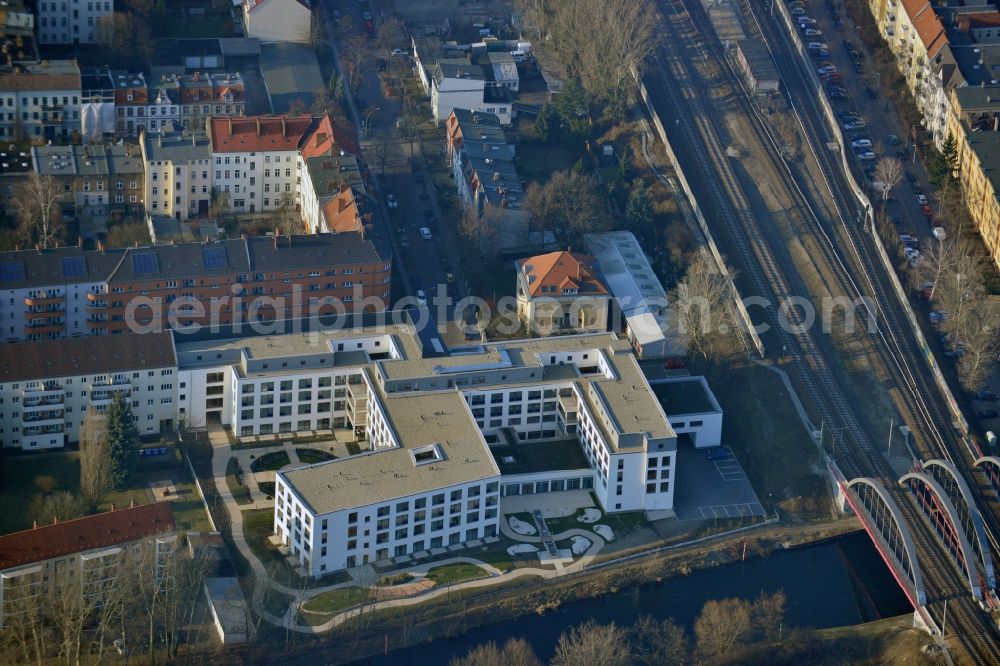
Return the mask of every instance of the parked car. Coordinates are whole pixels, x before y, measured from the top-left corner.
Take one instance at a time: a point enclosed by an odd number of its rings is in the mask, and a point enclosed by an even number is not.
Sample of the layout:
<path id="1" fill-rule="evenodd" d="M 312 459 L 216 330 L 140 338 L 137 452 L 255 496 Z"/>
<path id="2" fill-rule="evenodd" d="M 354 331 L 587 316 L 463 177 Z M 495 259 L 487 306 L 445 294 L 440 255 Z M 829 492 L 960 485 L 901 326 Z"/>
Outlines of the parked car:
<path id="1" fill-rule="evenodd" d="M 978 391 L 975 395 L 975 399 L 983 401 L 996 401 L 1000 400 L 1000 397 L 992 390 L 985 389 Z"/>
<path id="2" fill-rule="evenodd" d="M 823 66 L 817 69 L 817 72 L 821 75 L 825 75 L 834 73 L 838 71 L 835 65 L 830 64 L 830 65 Z"/>
<path id="3" fill-rule="evenodd" d="M 820 30 L 810 28 L 803 30 L 803 34 L 807 37 L 819 37 L 823 34 Z"/>
<path id="4" fill-rule="evenodd" d="M 922 194 L 918 194 L 917 193 L 916 198 L 918 205 L 926 205 L 928 204 L 928 200 L 926 196 Z"/>
<path id="5" fill-rule="evenodd" d="M 398 206 L 398 201 L 396 197 L 393 193 L 389 193 L 386 198 L 387 198 L 387 204 L 390 209 L 396 209 Z"/>
<path id="6" fill-rule="evenodd" d="M 947 312 L 935 310 L 929 313 L 929 318 L 931 322 L 935 323 L 939 323 L 943 321 L 947 318 Z"/>
<path id="7" fill-rule="evenodd" d="M 828 52 L 824 51 L 811 51 L 810 55 L 813 59 L 822 61 L 828 59 L 830 56 Z"/>
<path id="8" fill-rule="evenodd" d="M 916 176 L 911 172 L 907 171 L 905 175 L 907 181 L 911 183 L 915 183 L 916 181 Z"/>
<path id="9" fill-rule="evenodd" d="M 976 412 L 977 418 L 983 420 L 999 418 L 1000 414 L 995 409 L 984 409 Z"/>
<path id="10" fill-rule="evenodd" d="M 869 86 L 870 87 L 866 87 L 866 93 L 869 98 L 874 100 L 878 98 L 878 94 L 876 90 L 873 88 Z"/>
<path id="11" fill-rule="evenodd" d="M 863 120 L 857 119 L 846 122 L 843 126 L 844 130 L 850 131 L 858 129 L 862 129 L 867 126 Z"/>
<path id="12" fill-rule="evenodd" d="M 421 237 L 425 240 L 432 240 L 432 235 L 430 229 L 427 227 L 420 227 L 420 233 Z"/>
<path id="13" fill-rule="evenodd" d="M 831 100 L 840 101 L 847 101 L 851 98 L 844 92 L 840 90 L 836 90 L 838 91 L 830 92 L 828 95 Z"/>
<path id="14" fill-rule="evenodd" d="M 845 50 L 849 52 L 853 52 L 854 48 L 854 47 L 851 41 L 847 39 L 846 39 L 842 41 L 842 45 Z"/>
<path id="15" fill-rule="evenodd" d="M 409 55 L 407 51 L 403 49 L 398 48 L 394 48 L 390 54 L 395 57 L 407 56 Z"/>
<path id="16" fill-rule="evenodd" d="M 920 207 L 920 209 L 923 215 L 928 218 L 933 217 L 933 211 L 930 206 L 925 204 Z"/>
<path id="17" fill-rule="evenodd" d="M 858 138 L 851 140 L 850 144 L 852 148 L 871 148 L 872 144 L 871 140 L 866 138 Z"/>
<path id="18" fill-rule="evenodd" d="M 827 51 L 828 47 L 826 43 L 820 42 L 809 42 L 807 46 L 809 50 L 814 51 Z"/>
<path id="19" fill-rule="evenodd" d="M 793 16 L 796 15 L 800 15 L 805 14 L 806 10 L 804 8 L 800 7 L 792 7 L 789 11 Z"/>
<path id="20" fill-rule="evenodd" d="M 900 141 L 897 135 L 893 134 L 889 134 L 887 138 L 889 145 L 894 146 L 899 145 Z"/>
<path id="21" fill-rule="evenodd" d="M 852 110 L 845 110 L 839 111 L 836 115 L 842 120 L 852 119 L 856 118 L 860 118 L 860 114 L 856 111 Z"/>
<path id="22" fill-rule="evenodd" d="M 919 243 L 919 239 L 915 236 L 910 234 L 901 234 L 899 237 L 902 242 L 907 243 Z"/>
<path id="23" fill-rule="evenodd" d="M 817 22 L 815 19 L 805 16 L 797 16 L 795 19 L 800 26 L 804 24 L 808 24 L 813 25 Z"/>

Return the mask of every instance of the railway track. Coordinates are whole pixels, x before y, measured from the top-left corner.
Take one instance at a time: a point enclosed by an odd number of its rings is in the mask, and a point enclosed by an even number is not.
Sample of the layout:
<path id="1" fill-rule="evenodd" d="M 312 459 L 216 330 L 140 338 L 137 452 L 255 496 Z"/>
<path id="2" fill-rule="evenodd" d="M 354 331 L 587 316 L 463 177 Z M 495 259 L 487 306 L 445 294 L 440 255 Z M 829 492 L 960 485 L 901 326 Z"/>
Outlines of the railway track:
<path id="1" fill-rule="evenodd" d="M 723 224 L 731 246 L 735 249 L 756 296 L 774 296 L 781 303 L 791 294 L 790 285 L 771 249 L 781 244 L 767 239 L 750 206 L 699 96 L 693 61 L 710 59 L 702 46 L 708 38 L 721 49 L 700 6 L 690 9 L 678 0 L 662 3 L 666 31 L 671 37 L 658 55 L 663 66 L 650 75 L 659 79 L 656 87 L 675 120 L 675 131 L 683 135 L 688 152 L 705 178 L 700 178 L 714 204 L 716 219 Z M 907 365 L 906 353 L 913 351 L 896 339 L 896 331 L 905 331 L 899 312 L 883 312 L 880 305 L 890 295 L 884 283 L 867 277 L 879 269 L 870 253 L 853 249 L 859 263 L 867 262 L 861 274 L 868 284 L 857 284 L 833 239 L 837 237 L 814 211 L 815 202 L 799 187 L 757 109 L 753 108 L 748 95 L 739 102 L 752 120 L 760 143 L 767 153 L 775 175 L 795 203 L 796 213 L 816 230 L 823 259 L 845 296 L 864 295 L 874 299 L 873 311 L 881 325 L 877 333 L 878 354 L 900 386 L 908 418 L 923 425 L 922 435 L 930 440 L 939 437 L 933 415 L 916 392 L 920 384 Z M 889 488 L 895 487 L 895 474 L 873 446 L 851 405 L 847 402 L 819 346 L 808 331 L 792 332 L 778 328 L 781 344 L 793 351 L 793 372 L 820 416 L 846 434 L 839 463 L 846 475 L 880 477 Z M 920 545 L 920 561 L 929 573 L 930 610 L 939 624 L 944 620 L 944 600 L 951 600 L 952 626 L 959 626 L 958 639 L 973 662 L 996 663 L 1000 661 L 990 628 L 967 595 L 961 575 L 949 559 L 943 559 L 935 538 L 910 502 L 900 496 L 907 509 L 916 540 Z M 854 198 L 850 191 L 837 193 L 828 178 L 826 183 L 845 229 L 844 204 Z M 772 305 L 766 314 L 773 320 L 781 313 L 794 325 L 802 323 L 794 309 L 778 313 Z M 836 174 L 840 165 L 819 163 Z M 731 84 L 740 79 L 727 71 Z M 720 59 L 724 71 L 729 66 Z"/>

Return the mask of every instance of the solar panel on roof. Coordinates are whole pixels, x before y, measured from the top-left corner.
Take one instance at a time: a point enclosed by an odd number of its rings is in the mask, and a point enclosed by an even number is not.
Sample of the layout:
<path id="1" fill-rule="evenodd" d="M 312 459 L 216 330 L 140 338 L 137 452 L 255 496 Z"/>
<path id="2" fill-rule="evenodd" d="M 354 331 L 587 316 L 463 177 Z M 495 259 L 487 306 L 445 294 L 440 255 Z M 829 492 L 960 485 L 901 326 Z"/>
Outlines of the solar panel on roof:
<path id="1" fill-rule="evenodd" d="M 86 267 L 84 257 L 65 257 L 61 259 L 62 272 L 64 277 L 80 277 L 86 275 Z"/>
<path id="2" fill-rule="evenodd" d="M 224 247 L 204 247 L 202 250 L 203 264 L 204 268 L 220 268 L 226 266 L 226 255 Z"/>
<path id="3" fill-rule="evenodd" d="M 138 274 L 149 274 L 159 272 L 158 257 L 155 253 L 144 253 L 140 254 L 132 254 L 133 271 Z"/>
<path id="4" fill-rule="evenodd" d="M 0 282 L 13 282 L 24 281 L 26 277 L 24 265 L 22 261 L 4 261 L 0 263 Z"/>

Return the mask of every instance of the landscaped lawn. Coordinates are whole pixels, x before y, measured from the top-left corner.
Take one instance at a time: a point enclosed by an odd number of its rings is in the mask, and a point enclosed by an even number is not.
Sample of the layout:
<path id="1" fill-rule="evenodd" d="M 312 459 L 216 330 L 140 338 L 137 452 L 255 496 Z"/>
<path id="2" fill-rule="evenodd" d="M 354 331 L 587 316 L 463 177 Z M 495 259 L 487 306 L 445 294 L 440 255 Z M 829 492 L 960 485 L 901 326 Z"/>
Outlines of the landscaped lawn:
<path id="1" fill-rule="evenodd" d="M 471 564 L 463 563 L 455 563 L 433 568 L 429 570 L 426 577 L 434 582 L 439 586 L 485 577 L 489 574 L 480 567 Z"/>
<path id="2" fill-rule="evenodd" d="M 337 458 L 332 454 L 318 449 L 310 448 L 296 448 L 296 452 L 301 463 L 313 464 L 331 460 Z"/>
<path id="3" fill-rule="evenodd" d="M 237 479 L 238 462 L 234 456 L 227 463 L 227 467 L 226 480 L 228 488 L 238 505 L 246 505 L 252 503 L 248 489 Z"/>
<path id="4" fill-rule="evenodd" d="M 275 471 L 286 465 L 290 464 L 290 458 L 287 452 L 283 451 L 273 451 L 265 454 L 256 458 L 250 465 L 252 471 L 256 473 L 264 471 Z"/>
<path id="5" fill-rule="evenodd" d="M 302 610 L 308 613 L 330 615 L 359 604 L 368 598 L 368 590 L 358 587 L 345 587 L 321 593 L 305 602 L 302 606 Z"/>
<path id="6" fill-rule="evenodd" d="M 7 533 L 31 528 L 33 522 L 28 510 L 31 498 L 40 491 L 35 484 L 35 479 L 40 476 L 50 476 L 56 480 L 55 490 L 78 491 L 80 470 L 79 454 L 75 452 L 64 453 L 42 453 L 34 455 L 8 455 L 3 458 L 0 468 L 0 506 L 6 507 L 5 511 L 0 512 L 0 533 Z"/>

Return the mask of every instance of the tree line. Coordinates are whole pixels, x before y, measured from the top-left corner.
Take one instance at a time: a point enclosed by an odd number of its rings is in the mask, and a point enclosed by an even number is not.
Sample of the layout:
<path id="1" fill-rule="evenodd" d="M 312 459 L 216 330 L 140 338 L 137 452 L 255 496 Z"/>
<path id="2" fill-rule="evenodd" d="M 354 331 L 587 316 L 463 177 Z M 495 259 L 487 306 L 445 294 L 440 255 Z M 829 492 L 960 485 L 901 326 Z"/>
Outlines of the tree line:
<path id="1" fill-rule="evenodd" d="M 641 616 L 632 627 L 621 627 L 614 623 L 600 624 L 592 620 L 568 629 L 561 634 L 549 666 L 577 666 L 584 664 L 607 666 L 681 666 L 694 663 L 737 663 L 747 659 L 755 649 L 766 648 L 782 638 L 786 599 L 782 590 L 771 594 L 762 593 L 753 601 L 731 598 L 706 601 L 693 627 L 693 637 L 672 619 L 658 620 L 649 616 Z M 524 639 L 511 639 L 501 646 L 491 642 L 474 647 L 464 656 L 451 660 L 450 666 L 542 666 L 543 662 Z"/>

